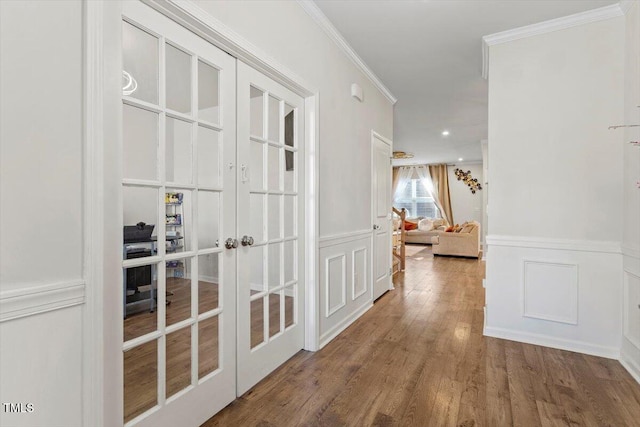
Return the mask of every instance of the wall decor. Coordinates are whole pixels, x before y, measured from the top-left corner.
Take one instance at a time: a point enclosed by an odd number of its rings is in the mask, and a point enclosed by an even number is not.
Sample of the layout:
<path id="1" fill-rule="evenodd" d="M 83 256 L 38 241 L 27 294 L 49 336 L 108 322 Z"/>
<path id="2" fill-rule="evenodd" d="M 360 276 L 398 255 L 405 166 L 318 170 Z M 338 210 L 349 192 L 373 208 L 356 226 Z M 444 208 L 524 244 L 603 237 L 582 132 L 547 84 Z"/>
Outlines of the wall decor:
<path id="1" fill-rule="evenodd" d="M 402 151 L 394 151 L 393 154 L 393 158 L 396 159 L 409 159 L 414 157 L 413 153 L 410 153 Z"/>
<path id="2" fill-rule="evenodd" d="M 458 181 L 463 181 L 470 189 L 474 195 L 478 190 L 482 190 L 482 187 L 478 180 L 472 177 L 470 171 L 465 172 L 458 168 L 454 171 Z"/>

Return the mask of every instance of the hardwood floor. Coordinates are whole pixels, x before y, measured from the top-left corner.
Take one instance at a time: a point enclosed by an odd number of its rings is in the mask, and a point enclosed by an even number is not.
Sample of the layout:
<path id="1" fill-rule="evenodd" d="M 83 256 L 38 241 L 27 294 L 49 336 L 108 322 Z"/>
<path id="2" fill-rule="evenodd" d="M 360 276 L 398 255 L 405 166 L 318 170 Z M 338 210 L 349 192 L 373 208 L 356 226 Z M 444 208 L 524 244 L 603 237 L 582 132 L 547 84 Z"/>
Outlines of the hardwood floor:
<path id="1" fill-rule="evenodd" d="M 157 401 L 157 341 L 154 340 L 134 348 L 124 353 L 124 421 L 127 422 L 156 405 Z M 191 327 L 184 327 L 166 336 L 166 396 L 169 397 L 189 386 L 191 382 Z M 280 294 L 270 294 L 251 303 L 251 344 L 252 348 L 264 341 L 264 302 L 268 300 L 269 304 L 268 331 L 270 338 L 280 332 L 282 313 L 285 328 L 293 324 L 293 296 L 283 295 L 284 302 L 282 311 Z M 218 324 L 218 315 L 199 322 L 197 327 L 198 339 L 198 378 L 202 378 L 217 369 L 219 365 Z M 191 317 L 191 294 L 190 279 L 167 277 L 167 291 L 171 294 L 166 298 L 172 302 L 166 306 L 166 325 L 172 325 Z M 135 314 L 127 316 L 123 323 L 123 334 L 126 341 L 154 331 L 157 327 L 157 311 L 151 312 L 146 309 Z M 218 284 L 199 280 L 198 287 L 198 313 L 201 314 L 219 307 L 219 295 Z"/>
<path id="2" fill-rule="evenodd" d="M 407 258 L 407 271 L 394 277 L 395 289 L 379 299 L 373 308 L 324 348 L 316 353 L 301 351 L 255 387 L 205 423 L 204 427 L 223 426 L 296 426 L 301 425 L 348 426 L 380 426 L 403 425 L 428 426 L 640 426 L 640 387 L 617 361 L 486 337 L 482 337 L 484 293 L 481 283 L 484 273 L 484 263 L 475 260 L 432 256 L 429 247 Z"/>

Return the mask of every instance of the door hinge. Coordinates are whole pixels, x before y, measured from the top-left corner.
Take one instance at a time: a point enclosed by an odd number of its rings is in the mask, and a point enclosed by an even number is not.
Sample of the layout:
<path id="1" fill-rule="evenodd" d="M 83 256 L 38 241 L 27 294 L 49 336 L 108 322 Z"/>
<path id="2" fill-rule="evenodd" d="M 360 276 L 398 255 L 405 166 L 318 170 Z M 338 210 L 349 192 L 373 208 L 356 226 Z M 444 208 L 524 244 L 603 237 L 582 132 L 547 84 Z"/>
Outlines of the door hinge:
<path id="1" fill-rule="evenodd" d="M 393 275 L 393 267 L 390 267 L 389 270 L 389 275 Z"/>

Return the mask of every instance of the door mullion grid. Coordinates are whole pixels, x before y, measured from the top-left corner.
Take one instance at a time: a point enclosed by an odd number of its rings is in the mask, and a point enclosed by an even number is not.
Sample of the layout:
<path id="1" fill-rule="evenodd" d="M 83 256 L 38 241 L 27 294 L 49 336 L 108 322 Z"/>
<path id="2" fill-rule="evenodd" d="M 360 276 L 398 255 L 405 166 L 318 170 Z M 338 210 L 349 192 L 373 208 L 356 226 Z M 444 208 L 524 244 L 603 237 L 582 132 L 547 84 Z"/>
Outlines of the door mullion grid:
<path id="1" fill-rule="evenodd" d="M 198 313 L 199 301 L 199 295 L 198 291 L 199 283 L 199 265 L 197 233 L 197 222 L 194 221 L 191 227 L 192 249 L 196 255 L 191 258 L 190 268 L 191 304 L 191 316 L 194 322 L 191 326 L 191 385 L 195 387 L 198 383 L 198 369 L 199 363 L 198 359 L 199 333 Z M 195 186 L 196 191 L 192 191 L 191 197 L 192 201 L 192 220 L 197 219 L 194 215 L 197 207 L 193 202 L 197 197 L 198 183 L 198 123 L 199 111 L 198 107 L 199 103 L 198 94 L 198 57 L 194 53 L 191 57 L 191 80 L 192 84 L 191 91 L 192 115 L 196 121 L 192 123 L 191 142 L 191 150 L 192 182 Z"/>
<path id="2" fill-rule="evenodd" d="M 158 219 L 157 250 L 161 261 L 157 268 L 157 279 L 158 329 L 161 335 L 158 341 L 158 364 L 157 368 L 158 374 L 158 404 L 161 408 L 166 402 L 166 263 L 165 259 L 166 253 L 166 245 L 165 241 L 166 231 L 166 209 L 165 205 L 166 183 L 166 79 L 166 61 L 165 50 L 166 42 L 165 37 L 159 37 L 159 104 L 162 111 L 159 118 L 160 125 L 159 134 L 158 163 L 157 168 L 161 185 L 158 196 Z"/>
<path id="3" fill-rule="evenodd" d="M 264 247 L 263 258 L 263 290 L 266 292 L 263 298 L 263 342 L 266 343 L 269 339 L 269 258 L 271 248 L 269 242 L 269 227 L 270 221 L 269 198 L 269 184 L 268 180 L 270 175 L 268 158 L 269 154 L 269 147 L 268 142 L 270 128 L 269 121 L 270 117 L 269 104 L 269 93 L 266 89 L 263 93 L 263 136 L 265 142 L 262 147 L 263 151 L 262 162 L 263 160 L 263 172 L 262 189 L 267 191 L 264 202 L 265 209 L 264 224 L 265 241 L 267 242 Z"/>
<path id="4" fill-rule="evenodd" d="M 267 342 L 269 337 L 268 325 L 269 319 L 269 309 L 268 305 L 269 295 L 269 256 L 271 248 L 269 243 L 268 234 L 267 236 L 267 244 L 264 245 L 264 249 L 262 262 L 263 266 L 263 291 L 266 294 L 262 297 L 263 299 L 263 342 Z M 265 216 L 268 221 L 268 212 Z M 268 226 L 267 228 L 267 234 L 268 232 Z M 268 195 L 267 198 L 268 201 Z"/>
<path id="5" fill-rule="evenodd" d="M 284 316 L 285 308 L 285 292 L 286 288 L 284 288 L 279 292 L 280 304 L 280 332 L 283 332 L 285 328 L 285 314 Z"/>
<path id="6" fill-rule="evenodd" d="M 297 194 L 299 187 L 299 177 L 300 173 L 298 171 L 299 169 L 297 163 L 299 161 L 305 161 L 298 158 L 299 138 L 299 132 L 298 119 L 299 111 L 298 107 L 294 107 L 293 112 L 293 148 L 294 150 L 292 155 L 293 157 L 293 165 L 294 169 L 293 178 L 293 192 Z M 297 210 L 294 210 L 294 216 L 298 219 Z M 295 230 L 295 234 L 297 237 L 297 230 Z"/>
<path id="7" fill-rule="evenodd" d="M 284 236 L 284 172 L 285 168 L 284 129 L 284 118 L 285 102 L 282 100 L 278 100 L 278 125 L 279 129 L 278 142 L 280 145 L 278 148 L 278 190 L 283 193 L 278 195 L 279 214 L 278 223 L 279 234 L 278 237 L 281 241 L 278 245 L 280 254 L 279 259 L 279 288 L 284 284 L 284 246 L 285 244 L 283 240 Z M 279 308 L 279 316 L 280 332 L 284 330 L 284 289 L 279 292 L 280 303 Z"/>

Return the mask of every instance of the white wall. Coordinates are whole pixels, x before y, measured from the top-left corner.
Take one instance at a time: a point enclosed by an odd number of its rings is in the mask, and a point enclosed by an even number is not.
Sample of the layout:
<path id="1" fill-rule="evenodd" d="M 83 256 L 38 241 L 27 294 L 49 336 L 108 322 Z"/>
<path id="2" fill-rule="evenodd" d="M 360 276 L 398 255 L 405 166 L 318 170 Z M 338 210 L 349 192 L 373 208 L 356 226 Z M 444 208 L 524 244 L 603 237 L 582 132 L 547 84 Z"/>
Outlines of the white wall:
<path id="1" fill-rule="evenodd" d="M 393 128 L 393 106 L 353 64 L 295 1 L 263 1 L 257 2 L 235 1 L 214 1 L 196 0 L 199 6 L 318 89 L 320 94 L 320 190 L 320 235 L 325 236 L 367 229 L 371 222 L 371 186 L 371 128 L 390 139 Z M 364 102 L 360 103 L 350 96 L 351 83 L 358 83 L 364 90 Z M 345 215 L 335 206 L 347 206 L 349 215 Z"/>
<path id="2" fill-rule="evenodd" d="M 632 140 L 636 141 L 640 140 L 640 130 L 636 128 L 626 128 L 624 132 L 624 172 L 623 187 L 624 191 L 623 230 L 623 264 L 624 272 L 623 289 L 624 293 L 623 316 L 623 334 L 621 358 L 626 367 L 633 373 L 636 378 L 640 383 L 640 220 L 640 191 L 636 184 L 640 179 L 640 147 L 634 147 L 625 142 Z M 630 124 L 640 124 L 640 57 L 640 4 L 631 1 L 631 8 L 626 16 L 625 77 L 624 91 L 625 123 Z"/>
<path id="3" fill-rule="evenodd" d="M 0 402 L 34 403 L 35 413 L 15 415 L 0 414 L 1 425 L 82 425 L 84 396 L 101 396 L 100 392 L 83 386 L 83 365 L 100 364 L 89 358 L 83 359 L 83 311 L 77 305 L 84 303 L 82 169 L 83 149 L 82 84 L 83 6 L 80 0 L 60 1 L 0 2 L 1 137 L 2 203 L 0 209 L 0 303 L 0 336 L 2 343 Z M 295 2 L 197 2 L 208 12 L 320 90 L 320 233 L 324 236 L 370 229 L 371 217 L 370 164 L 371 128 L 385 136 L 392 136 L 392 105 Z M 105 408 L 115 408 L 123 393 L 116 386 L 121 375 L 116 360 L 104 360 Z M 104 45 L 107 59 L 120 56 L 114 46 L 120 44 L 117 3 L 109 8 Z M 105 128 L 104 164 L 109 168 L 122 168 L 118 152 L 110 142 L 117 140 L 120 128 Z M 120 253 L 104 252 L 104 278 L 106 285 L 119 274 Z M 104 115 L 109 123 L 120 123 L 113 114 L 119 102 L 113 93 L 105 93 Z M 332 322 L 341 323 L 354 318 L 357 308 L 350 304 L 333 314 Z M 120 183 L 104 182 L 105 200 L 117 200 Z M 104 324 L 105 346 L 121 342 L 118 331 Z M 352 82 L 364 88 L 365 102 L 360 103 L 349 97 Z M 104 414 L 105 425 L 116 425 L 122 414 L 111 409 Z M 107 305 L 120 304 L 115 292 L 105 289 L 101 299 Z M 104 206 L 104 213 L 121 216 L 121 205 Z M 369 268 L 358 251 L 355 258 L 358 271 Z M 105 79 L 113 88 L 121 78 L 106 71 Z M 103 231 L 109 239 L 122 231 L 111 229 L 108 222 Z M 363 274 L 356 274 L 355 286 L 361 287 Z M 334 207 L 347 206 L 347 216 Z M 370 252 L 370 238 L 364 238 L 365 246 Z M 48 303 L 37 307 L 41 297 Z M 101 319 L 93 319 L 99 329 Z M 328 287 L 344 285 L 331 282 Z"/>
<path id="4" fill-rule="evenodd" d="M 82 154 L 82 3 L 78 0 L 61 2 L 40 1 L 18 2 L 0 1 L 0 157 L 2 202 L 0 206 L 0 359 L 0 402 L 33 404 L 34 412 L 24 414 L 6 413 L 0 407 L 0 424 L 9 426 L 80 425 L 82 413 L 82 309 L 76 306 L 84 301 L 83 263 Z"/>
<path id="5" fill-rule="evenodd" d="M 363 244 L 368 254 L 372 254 L 370 237 L 361 242 L 363 233 L 370 235 L 372 222 L 371 207 L 371 129 L 390 139 L 393 134 L 393 106 L 297 3 L 292 1 L 262 1 L 258 2 L 230 1 L 225 2 L 196 0 L 200 7 L 319 90 L 320 110 L 319 139 L 319 217 L 320 239 L 319 270 L 324 273 L 328 257 L 333 256 L 334 252 L 323 249 L 326 245 L 334 246 L 336 237 L 341 242 L 338 246 L 347 260 L 351 257 L 351 250 Z M 327 281 L 321 273 L 319 294 L 320 304 L 320 337 L 323 344 L 355 319 L 365 306 L 371 306 L 371 297 L 361 297 L 328 314 L 323 307 L 324 295 L 337 295 L 343 288 L 352 289 L 354 276 L 346 273 L 345 283 L 338 279 L 339 275 L 331 275 Z M 358 83 L 364 89 L 364 102 L 360 103 L 350 96 L 351 83 Z M 344 239 L 340 236 L 360 232 Z"/>
<path id="6" fill-rule="evenodd" d="M 607 130 L 609 126 L 623 121 L 624 47 L 624 17 L 618 17 L 494 45 L 490 49 L 488 172 L 490 179 L 486 297 L 487 310 L 485 334 L 611 357 L 618 357 L 622 330 L 620 307 L 622 299 L 622 259 L 620 249 L 623 233 L 622 134 Z"/>
<path id="7" fill-rule="evenodd" d="M 482 163 L 475 163 L 473 164 L 462 164 L 448 167 L 449 190 L 454 220 L 457 223 L 461 224 L 468 221 L 476 221 L 484 227 L 483 220 L 483 190 L 477 191 L 474 195 L 467 185 L 462 181 L 458 181 L 454 169 L 459 168 L 465 171 L 470 171 L 473 178 L 478 179 L 479 183 L 484 184 Z"/>

